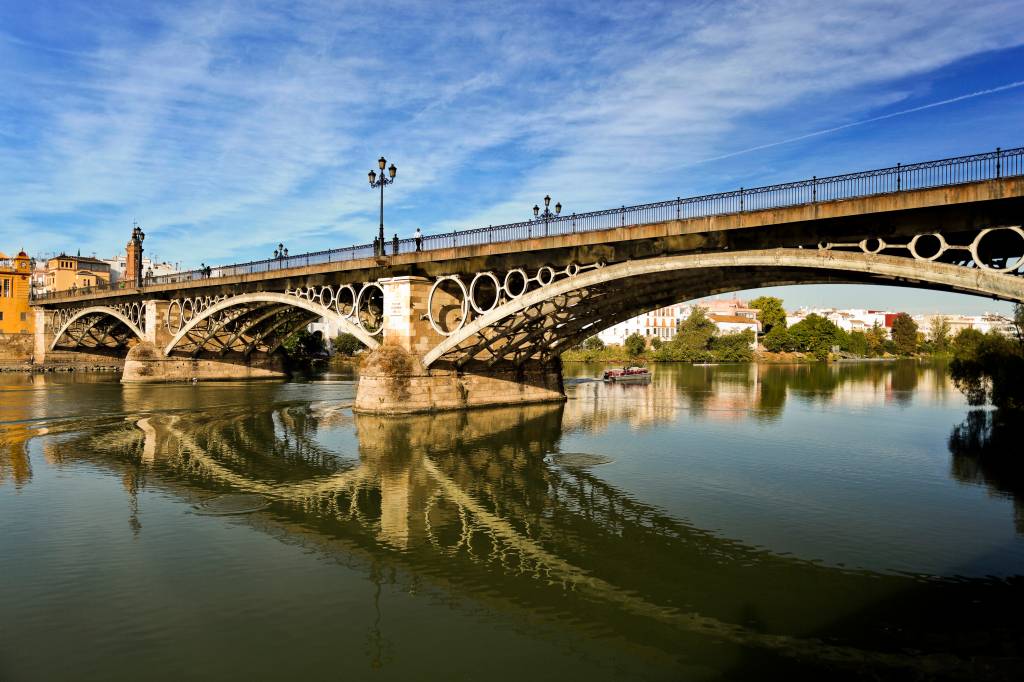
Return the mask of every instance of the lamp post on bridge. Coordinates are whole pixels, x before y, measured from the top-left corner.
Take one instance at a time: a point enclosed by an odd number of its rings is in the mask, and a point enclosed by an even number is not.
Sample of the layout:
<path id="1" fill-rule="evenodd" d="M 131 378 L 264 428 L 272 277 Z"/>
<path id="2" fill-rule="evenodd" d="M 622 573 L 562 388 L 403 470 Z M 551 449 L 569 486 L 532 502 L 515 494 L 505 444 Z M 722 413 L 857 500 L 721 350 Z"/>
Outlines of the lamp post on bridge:
<path id="1" fill-rule="evenodd" d="M 369 183 L 371 188 L 380 188 L 380 214 L 379 233 L 376 242 L 379 256 L 385 255 L 385 241 L 383 221 L 384 191 L 384 187 L 393 183 L 397 172 L 397 168 L 393 162 L 387 170 L 390 178 L 385 175 L 385 170 L 387 163 L 386 159 L 382 156 L 378 161 L 380 172 L 379 180 L 377 174 L 374 170 L 369 171 L 368 175 Z"/>
<path id="2" fill-rule="evenodd" d="M 560 202 L 556 203 L 554 213 L 549 208 L 551 200 L 550 194 L 544 197 L 544 209 L 542 213 L 538 205 L 533 206 L 534 219 L 539 220 L 543 219 L 544 223 L 544 236 L 548 236 L 548 222 L 559 215 L 562 208 Z"/>
<path id="3" fill-rule="evenodd" d="M 288 256 L 288 249 L 284 247 L 283 243 L 279 243 L 278 248 L 274 252 L 274 259 L 278 260 L 282 260 Z"/>

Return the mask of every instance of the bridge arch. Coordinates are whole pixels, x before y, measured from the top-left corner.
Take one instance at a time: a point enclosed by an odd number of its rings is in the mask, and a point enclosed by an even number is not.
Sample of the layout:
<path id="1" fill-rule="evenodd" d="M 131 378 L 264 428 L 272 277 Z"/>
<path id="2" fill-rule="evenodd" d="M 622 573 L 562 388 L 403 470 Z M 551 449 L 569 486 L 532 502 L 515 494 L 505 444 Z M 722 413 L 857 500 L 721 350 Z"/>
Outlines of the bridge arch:
<path id="1" fill-rule="evenodd" d="M 252 334 L 261 341 L 273 337 L 278 339 L 270 344 L 267 352 L 273 352 L 288 336 L 317 319 L 325 318 L 337 323 L 342 330 L 353 335 L 370 349 L 376 348 L 380 342 L 348 317 L 314 300 L 286 293 L 262 292 L 233 296 L 214 303 L 189 319 L 173 336 L 163 349 L 163 355 L 168 356 L 185 342 L 190 340 L 194 354 L 211 349 L 206 347 L 209 342 L 219 340 L 220 352 L 227 352 L 234 342 Z M 253 350 L 251 342 L 246 352 Z M 226 345 L 223 340 L 225 336 L 229 339 Z M 204 336 L 202 340 L 195 339 L 200 335 Z"/>
<path id="2" fill-rule="evenodd" d="M 104 346 L 107 340 L 113 339 L 116 346 L 123 346 L 133 337 L 140 340 L 144 338 L 144 333 L 140 325 L 123 312 L 114 308 L 105 306 L 91 306 L 74 311 L 60 326 L 54 334 L 49 350 L 56 350 L 63 339 L 72 339 L 75 348 L 82 346 L 87 339 L 94 341 L 98 346 Z M 115 323 L 103 328 L 103 337 L 97 337 L 94 332 L 106 321 Z M 72 331 L 78 331 L 77 337 L 72 335 Z M 123 334 L 125 329 L 129 334 Z"/>
<path id="3" fill-rule="evenodd" d="M 558 353 L 573 342 L 641 313 L 676 302 L 723 292 L 783 284 L 824 283 L 873 283 L 956 291 L 1024 303 L 1024 277 L 997 270 L 886 255 L 834 250 L 778 248 L 761 250 L 670 255 L 612 264 L 554 282 L 507 301 L 468 322 L 425 355 L 422 362 L 426 368 L 444 358 L 458 365 L 488 350 L 493 362 L 507 355 L 503 348 L 529 347 L 531 338 L 556 346 Z M 686 279 L 686 274 L 697 275 L 711 271 L 722 273 L 726 281 L 715 280 Z M 512 333 L 517 334 L 512 342 L 495 340 Z M 639 286 L 622 286 L 627 280 Z"/>

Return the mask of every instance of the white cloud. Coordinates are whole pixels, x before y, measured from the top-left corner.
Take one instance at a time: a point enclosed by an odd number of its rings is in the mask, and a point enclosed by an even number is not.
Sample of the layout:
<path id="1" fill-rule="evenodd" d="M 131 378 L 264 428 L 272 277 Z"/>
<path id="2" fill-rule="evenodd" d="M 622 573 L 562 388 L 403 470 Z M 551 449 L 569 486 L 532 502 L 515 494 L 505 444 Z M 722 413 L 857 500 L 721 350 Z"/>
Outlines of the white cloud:
<path id="1" fill-rule="evenodd" d="M 285 10 L 253 9 L 249 3 L 186 6 L 142 19 L 107 10 L 67 30 L 75 39 L 58 46 L 9 35 L 0 50 L 19 57 L 0 69 L 23 116 L 0 116 L 0 236 L 6 242 L 31 233 L 37 249 L 119 250 L 132 217 L 142 220 L 155 250 L 172 259 L 218 261 L 250 257 L 257 248 L 288 238 L 293 251 L 341 246 L 373 230 L 375 203 L 361 179 L 380 152 L 399 162 L 401 182 L 389 191 L 389 225 L 471 226 L 515 220 L 548 191 L 574 211 L 639 200 L 656 191 L 685 191 L 695 162 L 773 135 L 776 116 L 798 121 L 813 110 L 842 111 L 841 124 L 907 92 L 904 82 L 976 53 L 1020 44 L 1024 19 L 1017 3 L 851 2 L 829 7 L 810 2 L 714 3 L 698 8 L 654 3 L 571 6 L 554 12 L 535 5 L 392 3 L 384 15 L 362 3 L 304 2 Z"/>

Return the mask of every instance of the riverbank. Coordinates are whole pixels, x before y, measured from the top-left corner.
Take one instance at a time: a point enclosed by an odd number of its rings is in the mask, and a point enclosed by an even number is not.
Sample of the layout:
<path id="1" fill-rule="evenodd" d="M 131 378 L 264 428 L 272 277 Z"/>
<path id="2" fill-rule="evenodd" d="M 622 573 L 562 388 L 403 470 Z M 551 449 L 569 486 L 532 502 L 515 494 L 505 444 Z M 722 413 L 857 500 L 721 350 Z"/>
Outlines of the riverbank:
<path id="1" fill-rule="evenodd" d="M 892 361 L 902 359 L 935 360 L 945 359 L 946 356 L 919 355 L 905 358 L 889 354 L 878 357 L 857 357 L 844 354 L 831 354 L 827 360 L 820 360 L 813 353 L 797 352 L 779 352 L 755 351 L 750 360 L 740 362 L 767 364 L 796 364 L 803 363 L 838 362 Z M 598 350 L 569 350 L 561 355 L 563 363 L 594 363 L 645 364 L 693 364 L 698 361 L 659 360 L 654 353 L 644 353 L 637 356 L 630 356 L 623 348 L 608 347 Z M 721 360 L 711 359 L 710 362 L 736 362 L 729 360 Z"/>

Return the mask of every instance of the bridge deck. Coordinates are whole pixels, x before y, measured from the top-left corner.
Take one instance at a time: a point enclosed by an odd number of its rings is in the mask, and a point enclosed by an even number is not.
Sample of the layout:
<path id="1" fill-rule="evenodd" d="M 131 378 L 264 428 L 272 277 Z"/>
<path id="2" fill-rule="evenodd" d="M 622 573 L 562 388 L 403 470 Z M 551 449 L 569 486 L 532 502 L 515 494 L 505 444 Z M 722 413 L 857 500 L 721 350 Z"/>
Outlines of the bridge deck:
<path id="1" fill-rule="evenodd" d="M 1024 177 L 1018 176 L 930 188 L 756 210 L 751 210 L 674 220 L 663 220 L 606 229 L 451 247 L 440 247 L 379 257 L 366 257 L 305 265 L 301 256 L 292 256 L 282 267 L 274 268 L 272 262 L 265 271 L 208 278 L 196 278 L 190 273 L 185 274 L 182 281 L 163 281 L 136 288 L 53 292 L 33 301 L 34 305 L 45 307 L 122 298 L 165 298 L 181 292 L 223 287 L 230 288 L 275 280 L 299 280 L 318 275 L 330 275 L 348 281 L 370 281 L 395 274 L 451 274 L 452 269 L 485 270 L 495 258 L 572 250 L 693 235 L 726 234 L 741 230 L 812 224 L 820 226 L 814 231 L 827 235 L 829 226 L 853 219 L 876 219 L 882 214 L 917 213 L 922 219 L 938 221 L 947 226 L 951 222 L 973 220 L 970 210 L 954 217 L 933 210 L 959 207 L 975 209 L 984 204 L 1012 204 L 1018 224 L 1020 220 L 1019 208 L 1024 207 Z M 793 243 L 759 244 L 760 248 L 801 245 L 807 240 L 805 233 Z"/>

